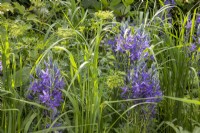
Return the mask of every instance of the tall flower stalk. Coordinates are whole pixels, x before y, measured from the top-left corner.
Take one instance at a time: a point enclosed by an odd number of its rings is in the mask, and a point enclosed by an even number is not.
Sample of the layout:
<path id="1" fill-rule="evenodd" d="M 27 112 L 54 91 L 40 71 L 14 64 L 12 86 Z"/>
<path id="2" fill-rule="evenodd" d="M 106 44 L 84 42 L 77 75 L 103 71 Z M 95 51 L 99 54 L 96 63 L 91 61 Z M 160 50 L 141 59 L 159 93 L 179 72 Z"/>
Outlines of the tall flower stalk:
<path id="1" fill-rule="evenodd" d="M 150 39 L 149 35 L 141 25 L 141 27 L 136 29 L 135 32 L 131 32 L 134 31 L 132 29 L 125 26 L 125 28 L 123 27 L 120 34 L 116 35 L 115 39 L 109 42 L 117 61 L 120 63 L 121 62 L 117 60 L 121 58 L 122 58 L 123 62 L 122 64 L 124 65 L 126 69 L 124 70 L 126 73 L 124 84 L 126 84 L 121 89 L 121 98 L 124 99 L 144 99 L 142 100 L 137 100 L 133 103 L 131 104 L 138 104 L 146 102 L 149 103 L 148 106 L 142 106 L 138 107 L 134 113 L 134 114 L 140 112 L 140 118 L 135 118 L 141 120 L 145 120 L 147 126 L 148 128 L 152 125 L 151 121 L 152 122 L 153 118 L 155 118 L 156 110 L 156 105 L 160 100 L 161 102 L 162 92 L 160 88 L 159 75 L 156 66 L 153 62 L 152 64 L 153 59 L 149 58 L 148 48 L 150 47 Z M 150 121 L 146 121 L 147 120 L 149 120 L 150 117 Z M 120 55 L 120 58 L 117 57 Z M 118 68 L 116 69 L 120 69 L 122 68 Z"/>
<path id="2" fill-rule="evenodd" d="M 115 39 L 116 43 L 116 47 L 115 50 L 120 52 L 122 53 L 124 52 L 129 55 L 131 61 L 135 61 L 139 60 L 142 56 L 145 49 L 149 47 L 150 40 L 148 36 L 142 29 L 138 29 L 135 33 L 134 35 L 131 31 L 131 29 L 126 28 L 128 29 L 124 29 Z M 148 54 L 145 51 L 144 55 Z"/>
<path id="3" fill-rule="evenodd" d="M 50 118 L 49 123 L 44 125 L 44 127 L 48 128 L 51 122 L 55 120 L 59 113 L 58 108 L 61 104 L 62 101 L 63 103 L 62 95 L 62 91 L 60 90 L 64 89 L 65 86 L 64 79 L 61 74 L 60 70 L 58 68 L 55 64 L 53 64 L 52 60 L 47 61 L 49 62 L 45 62 L 45 67 L 44 69 L 40 69 L 38 68 L 36 72 L 36 76 L 34 77 L 32 77 L 32 81 L 29 89 L 30 93 L 28 96 L 29 99 L 37 102 L 45 106 L 49 109 L 50 113 L 47 111 L 46 110 L 43 112 L 46 117 L 47 115 L 46 119 Z M 61 125 L 61 123 L 56 123 L 52 126 L 55 127 Z M 63 131 L 58 131 L 61 132 Z"/>
<path id="4" fill-rule="evenodd" d="M 52 63 L 52 61 L 49 61 L 47 64 L 45 61 L 45 69 L 37 69 L 36 76 L 36 78 L 33 78 L 32 81 L 30 88 L 29 87 L 30 93 L 29 98 L 33 100 L 35 100 L 41 104 L 42 104 L 49 108 L 50 109 L 55 110 L 60 106 L 62 101 L 63 101 L 62 97 L 62 93 L 61 91 L 65 86 L 64 80 L 62 76 L 61 75 L 60 71 L 57 67 L 57 66 Z"/>
<path id="5" fill-rule="evenodd" d="M 122 97 L 126 99 L 130 99 L 147 98 L 158 97 L 162 97 L 162 93 L 160 89 L 159 80 L 159 76 L 158 72 L 155 67 L 155 65 L 152 65 L 152 66 L 149 70 L 146 63 L 144 62 L 140 62 L 142 63 L 138 63 L 138 65 L 127 75 L 128 83 L 122 90 Z M 156 99 L 152 98 L 154 99 L 149 99 L 138 101 L 141 102 L 158 102 L 162 99 L 158 98 Z"/>
<path id="6" fill-rule="evenodd" d="M 123 71 L 128 72 L 129 70 L 129 69 L 133 68 L 136 63 L 142 58 L 144 58 L 148 57 L 148 49 L 150 45 L 150 39 L 148 34 L 144 29 L 142 26 L 138 28 L 134 28 L 136 29 L 134 30 L 127 26 L 123 27 L 122 26 L 120 34 L 116 35 L 114 39 L 113 40 L 109 40 L 109 45 L 110 45 L 115 56 L 117 61 L 115 66 L 117 66 L 115 67 L 121 70 L 119 71 Z"/>

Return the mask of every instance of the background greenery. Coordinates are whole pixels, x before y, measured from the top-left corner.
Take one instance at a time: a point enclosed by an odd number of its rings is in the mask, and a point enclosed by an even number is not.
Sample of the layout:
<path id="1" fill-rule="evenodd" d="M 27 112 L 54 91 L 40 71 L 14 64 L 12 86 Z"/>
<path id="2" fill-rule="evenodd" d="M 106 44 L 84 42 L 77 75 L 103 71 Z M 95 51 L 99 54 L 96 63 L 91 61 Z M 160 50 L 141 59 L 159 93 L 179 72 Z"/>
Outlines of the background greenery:
<path id="1" fill-rule="evenodd" d="M 199 74 L 199 45 L 195 52 L 188 52 L 188 47 L 193 43 L 197 28 L 195 27 L 196 17 L 199 13 L 199 2 L 194 0 L 183 1 L 181 0 L 176 0 L 177 6 L 172 9 L 172 23 L 169 22 L 166 16 L 170 7 L 160 0 L 146 0 L 142 1 L 130 0 L 70 0 L 66 1 L 58 0 L 17 0 L 19 1 L 0 0 L 0 43 L 1 59 L 3 66 L 3 70 L 1 74 L 0 103 L 0 132 L 4 133 L 27 132 L 43 133 L 46 132 L 57 132 L 60 130 L 71 133 L 92 133 L 96 132 L 131 133 L 149 132 L 184 133 L 189 132 L 198 133 L 200 129 L 200 116 L 199 109 L 200 101 Z M 134 104 L 134 99 L 129 99 L 125 100 L 121 98 L 119 93 L 123 83 L 125 71 L 116 69 L 115 62 L 120 63 L 115 57 L 107 43 L 108 40 L 118 34 L 120 28 L 124 23 L 136 26 L 144 25 L 146 31 L 150 32 L 151 38 L 151 46 L 149 50 L 156 60 L 160 76 L 160 84 L 164 95 L 163 99 L 157 106 L 157 113 L 153 122 L 146 119 L 140 119 L 140 114 L 135 110 L 141 104 Z M 67 84 L 63 92 L 64 101 L 59 109 L 60 113 L 57 118 L 53 121 L 42 113 L 47 109 L 42 105 L 27 99 L 28 89 L 30 86 L 30 75 L 35 75 L 35 69 L 39 66 L 44 66 L 44 62 L 49 56 L 53 58 L 61 70 Z M 192 27 L 187 40 L 185 34 L 186 30 L 185 27 L 190 18 L 192 22 Z M 60 127 L 53 127 L 54 123 L 61 123 Z M 148 127 L 149 123 L 153 123 L 152 127 Z M 50 128 L 46 128 L 47 124 L 51 124 Z M 160 19 L 160 14 L 166 18 Z M 107 11 L 102 13 L 98 11 Z"/>

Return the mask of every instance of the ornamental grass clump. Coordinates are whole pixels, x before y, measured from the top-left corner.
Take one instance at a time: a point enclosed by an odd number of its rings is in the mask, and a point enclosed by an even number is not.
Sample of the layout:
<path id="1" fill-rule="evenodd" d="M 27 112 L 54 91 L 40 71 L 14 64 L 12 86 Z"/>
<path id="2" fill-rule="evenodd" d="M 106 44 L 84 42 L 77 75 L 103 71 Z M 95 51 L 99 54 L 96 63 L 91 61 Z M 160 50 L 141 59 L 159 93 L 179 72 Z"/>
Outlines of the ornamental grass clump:
<path id="1" fill-rule="evenodd" d="M 53 110 L 57 110 L 57 106 L 58 108 L 60 106 L 62 101 L 63 101 L 62 97 L 62 93 L 61 90 L 64 89 L 65 85 L 63 77 L 61 75 L 60 70 L 56 67 L 58 66 L 54 65 L 51 61 L 49 63 L 45 63 L 45 69 L 40 70 L 39 68 L 36 73 L 36 78 L 33 78 L 33 80 L 29 89 L 30 90 L 30 94 L 29 98 L 33 100 L 35 100 L 41 104 L 45 105 L 48 108 Z"/>

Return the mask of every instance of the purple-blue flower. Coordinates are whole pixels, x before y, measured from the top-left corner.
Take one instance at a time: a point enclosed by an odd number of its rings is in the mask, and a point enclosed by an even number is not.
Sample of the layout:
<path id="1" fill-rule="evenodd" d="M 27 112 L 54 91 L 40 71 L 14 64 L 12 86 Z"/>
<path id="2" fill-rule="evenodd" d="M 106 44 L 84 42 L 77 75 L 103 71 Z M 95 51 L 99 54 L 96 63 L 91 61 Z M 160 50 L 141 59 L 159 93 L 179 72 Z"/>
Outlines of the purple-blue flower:
<path id="1" fill-rule="evenodd" d="M 61 88 L 62 90 L 65 86 L 64 80 L 62 76 L 61 75 L 60 70 L 55 66 L 57 65 L 52 64 L 52 62 L 48 63 L 45 63 L 45 69 L 39 70 L 41 69 L 37 69 L 36 78 L 32 78 L 32 82 L 30 88 L 29 87 L 30 92 L 29 97 L 31 96 L 32 97 L 28 99 L 34 99 L 38 101 L 39 101 L 39 103 L 43 104 L 47 107 L 54 110 L 57 108 L 55 107 L 59 107 L 62 101 L 63 102 Z"/>
<path id="2" fill-rule="evenodd" d="M 171 11 L 172 7 L 168 8 L 167 8 L 166 12 L 167 16 L 166 14 L 167 20 L 170 24 L 171 22 L 172 24 L 172 16 Z M 173 0 L 165 0 L 164 5 L 174 5 L 172 6 L 176 5 L 175 1 Z M 162 19 L 164 19 L 163 17 Z"/>
<path id="3" fill-rule="evenodd" d="M 51 100 L 51 96 L 50 95 L 48 91 L 47 93 L 44 89 L 43 92 L 42 90 L 43 94 L 39 95 L 39 98 L 42 103 L 45 103 Z"/>
<path id="4" fill-rule="evenodd" d="M 123 29 L 120 34 L 115 37 L 115 48 L 113 43 L 112 48 L 113 50 L 114 48 L 117 53 L 117 51 L 119 52 L 124 54 L 124 53 L 128 54 L 131 61 L 136 61 L 140 59 L 143 55 L 147 55 L 148 54 L 143 51 L 149 47 L 150 43 L 150 39 L 149 37 L 143 30 L 139 29 L 133 34 L 130 29 L 126 28 L 127 29 Z"/>
<path id="5" fill-rule="evenodd" d="M 190 30 L 192 25 L 192 21 L 190 20 L 189 19 L 185 27 L 187 30 Z"/>
<path id="6" fill-rule="evenodd" d="M 160 97 L 162 96 L 162 92 L 160 89 L 158 74 L 158 73 L 155 69 L 155 67 L 150 68 L 152 69 L 147 69 L 147 67 L 145 63 L 142 63 L 135 67 L 134 71 L 128 81 L 131 86 L 127 88 L 127 86 L 123 88 L 122 89 L 122 97 L 129 98 L 137 99 L 138 98 L 143 98 L 156 97 Z M 147 102 L 157 102 L 161 100 L 158 98 L 156 99 L 152 99 L 144 100 Z"/>
<path id="7" fill-rule="evenodd" d="M 196 45 L 195 44 L 191 44 L 190 49 L 191 52 L 194 52 L 196 49 Z"/>
<path id="8" fill-rule="evenodd" d="M 110 45 L 114 53 L 115 51 L 115 47 L 116 41 L 114 40 L 108 40 L 107 44 L 108 42 L 108 45 Z"/>
<path id="9" fill-rule="evenodd" d="M 0 61 L 0 71 L 4 70 L 3 69 L 2 61 Z"/>
<path id="10" fill-rule="evenodd" d="M 128 88 L 129 87 L 125 86 L 123 88 L 122 86 L 122 91 L 121 95 L 124 99 L 125 98 L 127 97 L 125 96 L 128 90 Z"/>
<path id="11" fill-rule="evenodd" d="M 200 23 L 200 15 L 198 15 L 196 21 L 196 25 L 197 27 Z"/>
<path id="12" fill-rule="evenodd" d="M 139 62 L 134 69 L 134 71 L 130 74 L 127 75 L 128 77 L 127 85 L 124 87 L 122 89 L 121 97 L 124 99 L 142 99 L 142 100 L 136 100 L 135 103 L 147 102 L 156 103 L 161 101 L 162 97 L 162 92 L 160 88 L 160 84 L 157 70 L 156 70 L 154 65 L 152 65 L 152 67 L 148 69 L 147 65 L 144 61 L 143 63 Z M 143 109 L 141 110 L 140 111 L 145 114 L 150 113 L 150 118 L 154 118 L 154 117 L 156 113 L 156 105 L 154 104 L 148 104 L 148 108 L 147 106 L 143 106 Z M 145 98 L 147 99 L 143 99 L 141 98 Z"/>
<path id="13" fill-rule="evenodd" d="M 173 0 L 165 0 L 164 4 L 166 5 L 171 4 L 171 5 L 175 5 L 177 3 Z"/>

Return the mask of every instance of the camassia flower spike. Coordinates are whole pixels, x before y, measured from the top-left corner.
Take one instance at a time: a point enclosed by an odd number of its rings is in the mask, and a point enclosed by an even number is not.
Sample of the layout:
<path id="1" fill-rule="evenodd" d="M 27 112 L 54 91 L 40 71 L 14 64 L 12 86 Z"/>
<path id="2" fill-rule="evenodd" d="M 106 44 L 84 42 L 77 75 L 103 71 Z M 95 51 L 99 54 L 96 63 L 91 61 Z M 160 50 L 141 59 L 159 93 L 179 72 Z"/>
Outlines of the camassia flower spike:
<path id="1" fill-rule="evenodd" d="M 62 101 L 63 101 L 62 97 L 62 93 L 61 91 L 65 86 L 64 79 L 61 75 L 60 71 L 57 66 L 52 63 L 52 61 L 48 61 L 50 62 L 48 63 L 45 62 L 45 69 L 39 70 L 41 69 L 37 69 L 36 76 L 36 77 L 32 79 L 32 82 L 29 89 L 30 91 L 29 97 L 31 97 L 31 100 L 35 100 L 40 103 L 44 105 L 50 109 L 54 110 L 55 108 L 59 107 Z"/>

